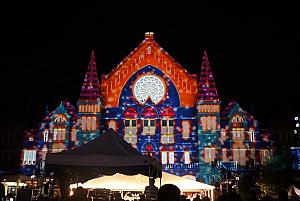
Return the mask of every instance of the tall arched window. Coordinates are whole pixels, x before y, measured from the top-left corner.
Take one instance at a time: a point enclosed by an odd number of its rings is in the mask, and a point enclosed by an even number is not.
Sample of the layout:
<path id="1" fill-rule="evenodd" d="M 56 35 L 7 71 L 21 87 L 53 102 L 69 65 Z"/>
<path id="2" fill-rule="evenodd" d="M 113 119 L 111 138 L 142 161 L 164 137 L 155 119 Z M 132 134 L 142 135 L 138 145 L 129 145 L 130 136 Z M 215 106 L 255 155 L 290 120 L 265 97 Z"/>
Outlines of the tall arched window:
<path id="1" fill-rule="evenodd" d="M 91 117 L 87 117 L 87 125 L 86 123 L 87 127 L 87 130 L 90 131 L 91 131 Z"/>
<path id="2" fill-rule="evenodd" d="M 214 160 L 215 156 L 215 148 L 210 147 L 206 147 L 206 149 L 205 147 L 203 152 L 204 161 L 206 162 L 210 162 Z"/>
<path id="3" fill-rule="evenodd" d="M 211 117 L 211 122 L 212 128 L 210 129 L 215 130 L 217 129 L 217 118 L 214 116 Z"/>
<path id="4" fill-rule="evenodd" d="M 81 117 L 81 127 L 82 131 L 86 131 L 86 117 Z"/>
<path id="5" fill-rule="evenodd" d="M 97 126 L 96 120 L 97 118 L 96 117 L 92 117 L 92 131 L 96 131 L 96 124 Z"/>
<path id="6" fill-rule="evenodd" d="M 43 134 L 43 140 L 44 142 L 48 142 L 48 137 L 49 133 L 48 129 L 44 129 Z"/>
<path id="7" fill-rule="evenodd" d="M 184 164 L 190 164 L 191 162 L 190 157 L 190 153 L 189 149 L 185 149 L 184 152 Z"/>
<path id="8" fill-rule="evenodd" d="M 134 147 L 136 147 L 137 141 L 137 119 L 138 113 L 136 109 L 131 107 L 130 107 L 126 109 L 124 113 L 124 119 L 125 117 L 124 123 L 125 131 L 124 136 L 124 140 L 131 144 Z"/>
<path id="9" fill-rule="evenodd" d="M 249 129 L 249 133 L 250 137 L 249 135 L 250 139 L 250 142 L 254 142 L 255 140 L 255 133 L 253 128 L 251 128 Z"/>
<path id="10" fill-rule="evenodd" d="M 175 154 L 174 149 L 170 148 L 168 151 L 165 147 L 161 149 L 161 160 L 162 164 L 174 164 L 175 162 Z"/>
<path id="11" fill-rule="evenodd" d="M 172 108 L 170 107 L 166 107 L 162 109 L 160 113 L 161 119 L 161 143 L 167 144 L 168 143 L 173 143 L 175 142 L 174 137 L 174 118 L 175 114 Z"/>
<path id="12" fill-rule="evenodd" d="M 161 163 L 163 164 L 167 164 L 168 162 L 168 153 L 166 149 L 167 148 L 163 148 L 161 151 Z"/>
<path id="13" fill-rule="evenodd" d="M 201 117 L 201 123 L 200 121 L 202 128 L 202 130 L 205 131 L 207 130 L 207 117 Z"/>
<path id="14" fill-rule="evenodd" d="M 154 108 L 152 107 L 147 107 L 143 110 L 142 114 L 143 120 L 143 133 L 144 135 L 148 134 L 153 135 L 155 134 L 156 126 L 155 118 L 157 117 L 157 114 Z"/>

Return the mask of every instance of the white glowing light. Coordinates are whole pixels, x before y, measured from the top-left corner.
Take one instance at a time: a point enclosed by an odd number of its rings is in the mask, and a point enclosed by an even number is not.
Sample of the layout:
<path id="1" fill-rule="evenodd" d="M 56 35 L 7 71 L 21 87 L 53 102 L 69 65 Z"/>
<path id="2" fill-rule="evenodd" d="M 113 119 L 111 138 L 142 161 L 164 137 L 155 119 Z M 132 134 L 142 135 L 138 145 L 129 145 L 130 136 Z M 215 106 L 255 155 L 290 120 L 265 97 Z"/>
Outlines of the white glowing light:
<path id="1" fill-rule="evenodd" d="M 144 104 L 148 98 L 149 97 L 150 97 L 152 101 L 156 104 L 161 101 L 165 94 L 165 86 L 163 82 L 158 77 L 151 75 L 147 75 L 138 79 L 135 84 L 133 92 L 135 97 L 140 103 Z"/>

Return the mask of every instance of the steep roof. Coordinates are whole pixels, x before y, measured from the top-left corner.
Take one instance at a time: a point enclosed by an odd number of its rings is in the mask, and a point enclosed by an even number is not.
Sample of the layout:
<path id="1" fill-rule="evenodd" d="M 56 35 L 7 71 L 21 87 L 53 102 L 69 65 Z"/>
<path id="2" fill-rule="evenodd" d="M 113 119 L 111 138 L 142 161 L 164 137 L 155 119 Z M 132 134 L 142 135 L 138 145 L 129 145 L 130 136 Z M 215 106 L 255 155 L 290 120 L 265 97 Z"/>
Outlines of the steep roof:
<path id="1" fill-rule="evenodd" d="M 67 114 L 69 115 L 72 122 L 77 121 L 78 116 L 77 115 L 76 108 L 67 100 L 63 100 L 65 101 L 61 101 L 59 106 L 51 112 L 44 117 L 43 121 L 51 121 L 51 116 L 55 114 Z"/>
<path id="2" fill-rule="evenodd" d="M 82 87 L 79 99 L 79 101 L 100 101 L 100 83 L 98 77 L 97 69 L 95 60 L 94 51 L 92 51 L 89 64 Z"/>
<path id="3" fill-rule="evenodd" d="M 199 91 L 197 99 L 199 101 L 219 101 L 219 99 L 216 87 L 211 69 L 206 51 L 204 51 L 202 63 L 200 78 L 199 85 Z"/>
<path id="4" fill-rule="evenodd" d="M 226 121 L 228 121 L 231 116 L 235 113 L 238 112 L 244 116 L 246 117 L 249 122 L 253 122 L 256 121 L 254 117 L 246 111 L 242 109 L 240 105 L 234 100 L 232 99 L 230 102 L 221 114 L 221 120 Z"/>
<path id="5" fill-rule="evenodd" d="M 158 69 L 163 72 L 165 76 L 169 78 L 173 83 L 177 89 L 179 94 L 180 100 L 180 105 L 183 106 L 193 107 L 195 103 L 197 96 L 197 75 L 188 73 L 188 71 L 184 68 L 172 57 L 154 40 L 154 36 L 153 32 L 147 32 L 145 35 L 145 39 L 124 59 L 114 68 L 112 70 L 109 74 L 101 76 L 101 93 L 104 103 L 104 107 L 118 107 L 118 103 L 121 92 L 124 86 L 131 76 L 139 70 L 143 68 L 148 65 L 150 65 Z"/>

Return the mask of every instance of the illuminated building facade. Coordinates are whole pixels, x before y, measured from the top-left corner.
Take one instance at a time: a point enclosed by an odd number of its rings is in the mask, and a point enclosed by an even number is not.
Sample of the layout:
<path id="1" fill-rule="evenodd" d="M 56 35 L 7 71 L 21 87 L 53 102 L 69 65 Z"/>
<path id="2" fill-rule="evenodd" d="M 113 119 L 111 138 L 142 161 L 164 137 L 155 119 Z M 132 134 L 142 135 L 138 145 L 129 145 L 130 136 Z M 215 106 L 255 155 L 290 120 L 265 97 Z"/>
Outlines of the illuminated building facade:
<path id="1" fill-rule="evenodd" d="M 109 74 L 101 76 L 101 83 L 98 77 L 94 53 L 93 51 L 91 57 L 76 109 L 68 101 L 63 101 L 57 109 L 47 115 L 40 125 L 37 149 L 37 158 L 43 161 L 47 152 L 56 152 L 76 147 L 93 139 L 99 135 L 103 129 L 112 128 L 131 145 L 144 154 L 148 154 L 158 159 L 162 164 L 164 170 L 174 174 L 211 183 L 213 173 L 211 164 L 216 160 L 221 161 L 236 161 L 242 169 L 251 158 L 260 163 L 261 158 L 259 154 L 261 149 L 258 122 L 235 102 L 231 102 L 221 115 L 221 102 L 219 98 L 206 51 L 203 56 L 201 72 L 199 81 L 197 75 L 189 73 L 164 50 L 156 43 L 152 32 L 147 32 L 141 44 L 113 69 Z"/>

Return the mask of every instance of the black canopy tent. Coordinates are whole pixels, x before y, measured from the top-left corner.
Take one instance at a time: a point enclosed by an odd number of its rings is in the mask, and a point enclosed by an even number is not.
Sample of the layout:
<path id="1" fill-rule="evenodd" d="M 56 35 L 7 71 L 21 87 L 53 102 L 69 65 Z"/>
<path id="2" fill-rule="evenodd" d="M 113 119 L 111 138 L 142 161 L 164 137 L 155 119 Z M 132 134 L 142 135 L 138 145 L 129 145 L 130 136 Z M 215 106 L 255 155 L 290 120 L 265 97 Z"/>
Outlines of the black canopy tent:
<path id="1" fill-rule="evenodd" d="M 142 174 L 151 177 L 157 178 L 162 176 L 162 168 L 160 163 L 156 159 L 146 155 L 144 155 L 139 152 L 117 134 L 113 129 L 109 129 L 100 134 L 100 136 L 89 142 L 73 150 L 68 150 L 57 153 L 51 153 L 47 154 L 45 168 L 46 174 L 54 173 L 61 181 L 63 177 L 68 179 L 68 183 L 84 182 L 93 178 L 103 175 L 112 175 L 116 173 L 120 173 L 128 175 Z"/>

